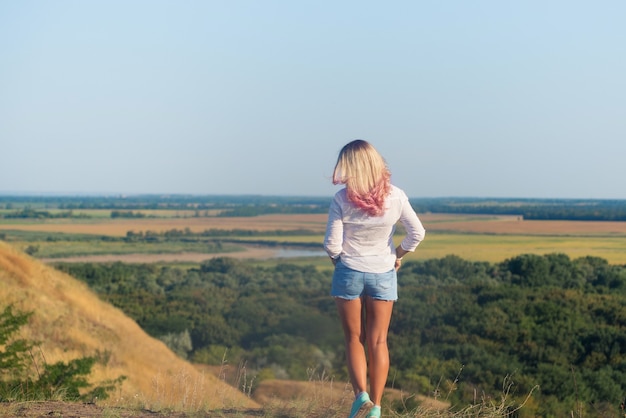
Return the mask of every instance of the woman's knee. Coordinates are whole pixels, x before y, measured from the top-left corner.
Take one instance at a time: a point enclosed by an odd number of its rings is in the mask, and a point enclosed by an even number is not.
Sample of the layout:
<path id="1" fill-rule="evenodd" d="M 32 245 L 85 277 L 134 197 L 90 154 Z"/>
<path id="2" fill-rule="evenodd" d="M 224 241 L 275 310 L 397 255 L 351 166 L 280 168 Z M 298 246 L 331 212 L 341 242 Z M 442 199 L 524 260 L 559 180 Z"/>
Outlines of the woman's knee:
<path id="1" fill-rule="evenodd" d="M 366 340 L 366 337 L 364 333 L 360 332 L 347 332 L 349 333 L 345 333 L 345 340 L 348 344 L 352 343 L 365 344 Z"/>
<path id="2" fill-rule="evenodd" d="M 369 347 L 373 349 L 377 349 L 382 347 L 386 348 L 387 346 L 387 336 L 385 335 L 381 335 L 377 336 L 373 335 L 372 336 L 367 338 L 367 342 Z"/>

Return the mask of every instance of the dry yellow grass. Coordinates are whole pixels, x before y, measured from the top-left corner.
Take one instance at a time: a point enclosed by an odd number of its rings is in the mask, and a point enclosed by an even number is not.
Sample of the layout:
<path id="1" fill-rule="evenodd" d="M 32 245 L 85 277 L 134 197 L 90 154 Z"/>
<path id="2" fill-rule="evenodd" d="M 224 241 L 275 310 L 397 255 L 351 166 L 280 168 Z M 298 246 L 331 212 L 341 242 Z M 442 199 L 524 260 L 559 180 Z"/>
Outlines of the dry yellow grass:
<path id="1" fill-rule="evenodd" d="M 82 283 L 43 264 L 13 249 L 0 241 L 0 306 L 13 304 L 18 311 L 34 311 L 29 324 L 22 329 L 24 338 L 41 342 L 41 350 L 35 353 L 43 356 L 48 364 L 106 352 L 111 356 L 107 366 L 96 366 L 89 381 L 96 382 L 128 376 L 119 389 L 106 403 L 127 405 L 132 404 L 159 409 L 165 408 L 180 409 L 188 411 L 229 407 L 259 407 L 254 401 L 212 375 L 201 373 L 189 363 L 180 359 L 161 342 L 147 335 L 138 325 L 119 310 L 102 301 Z"/>
<path id="2" fill-rule="evenodd" d="M 343 416 L 342 412 L 347 413 L 350 409 L 354 396 L 350 385 L 344 382 L 335 382 L 325 379 L 306 381 L 268 380 L 261 382 L 253 395 L 255 400 L 271 409 L 278 410 L 294 409 L 301 410 L 308 408 L 315 410 L 323 408 L 336 411 L 336 416 Z M 447 411 L 450 407 L 450 403 L 420 395 L 410 395 L 420 403 L 421 407 L 433 411 Z M 408 395 L 396 389 L 386 389 L 383 400 L 384 407 L 395 401 L 407 400 Z"/>

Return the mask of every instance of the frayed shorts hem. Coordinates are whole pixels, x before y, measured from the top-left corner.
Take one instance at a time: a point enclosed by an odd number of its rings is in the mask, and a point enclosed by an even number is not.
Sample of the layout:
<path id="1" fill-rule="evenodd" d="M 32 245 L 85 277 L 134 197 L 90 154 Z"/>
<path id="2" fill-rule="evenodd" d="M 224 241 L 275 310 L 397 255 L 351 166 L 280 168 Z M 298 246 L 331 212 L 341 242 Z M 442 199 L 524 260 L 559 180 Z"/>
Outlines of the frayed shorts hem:
<path id="1" fill-rule="evenodd" d="M 357 271 L 349 268 L 344 265 L 339 261 L 336 265 L 333 275 L 332 286 L 330 296 L 347 300 L 353 300 L 365 296 L 378 300 L 387 301 L 397 301 L 397 275 L 395 269 L 382 273 L 370 273 Z"/>

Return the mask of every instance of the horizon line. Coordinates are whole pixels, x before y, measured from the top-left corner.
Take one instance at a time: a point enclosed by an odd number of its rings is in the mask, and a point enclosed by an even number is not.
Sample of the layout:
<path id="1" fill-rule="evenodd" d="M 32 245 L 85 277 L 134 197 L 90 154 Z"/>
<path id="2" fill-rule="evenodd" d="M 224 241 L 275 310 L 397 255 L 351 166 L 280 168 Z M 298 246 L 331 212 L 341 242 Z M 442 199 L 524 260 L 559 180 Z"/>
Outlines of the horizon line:
<path id="1" fill-rule="evenodd" d="M 251 193 L 185 193 L 181 192 L 173 193 L 154 192 L 138 193 L 108 192 L 34 192 L 12 191 L 10 192 L 0 191 L 0 198 L 27 197 L 50 198 L 115 198 L 119 199 L 139 197 L 153 197 L 164 198 L 187 197 L 250 197 L 273 198 L 331 198 L 334 193 L 328 195 L 312 194 L 273 194 Z M 598 201 L 626 201 L 626 198 L 592 197 L 533 197 L 511 196 L 492 196 L 468 195 L 464 196 L 456 195 L 450 195 L 446 196 L 409 196 L 409 199 L 434 199 L 439 200 L 450 199 L 506 200 L 555 200 Z"/>

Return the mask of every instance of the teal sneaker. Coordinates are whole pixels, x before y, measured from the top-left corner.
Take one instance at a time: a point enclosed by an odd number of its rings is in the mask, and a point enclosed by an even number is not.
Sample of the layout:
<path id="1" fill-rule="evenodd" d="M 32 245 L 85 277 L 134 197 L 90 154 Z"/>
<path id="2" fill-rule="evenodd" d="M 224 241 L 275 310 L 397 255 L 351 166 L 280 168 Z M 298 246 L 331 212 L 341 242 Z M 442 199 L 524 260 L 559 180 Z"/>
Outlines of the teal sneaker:
<path id="1" fill-rule="evenodd" d="M 379 406 L 373 406 L 369 411 L 369 412 L 366 417 L 367 418 L 380 418 L 381 416 L 381 407 Z"/>
<path id="2" fill-rule="evenodd" d="M 352 418 L 363 417 L 366 411 L 373 406 L 373 402 L 371 401 L 369 396 L 367 392 L 363 392 L 357 396 L 352 405 L 351 411 L 349 417 Z"/>

